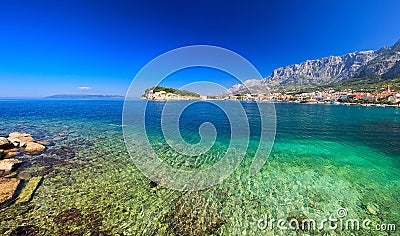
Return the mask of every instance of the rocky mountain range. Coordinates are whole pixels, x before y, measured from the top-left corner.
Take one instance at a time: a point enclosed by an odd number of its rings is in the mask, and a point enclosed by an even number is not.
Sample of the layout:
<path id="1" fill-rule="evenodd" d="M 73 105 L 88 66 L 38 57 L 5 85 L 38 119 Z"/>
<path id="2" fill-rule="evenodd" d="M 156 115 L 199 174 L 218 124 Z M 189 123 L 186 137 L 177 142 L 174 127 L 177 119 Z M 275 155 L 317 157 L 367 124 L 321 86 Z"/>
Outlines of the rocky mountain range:
<path id="1" fill-rule="evenodd" d="M 351 79 L 351 81 L 362 80 L 368 78 L 375 78 L 379 80 L 387 80 L 400 77 L 400 39 L 392 46 L 385 46 L 377 50 L 354 52 L 341 56 L 330 56 L 314 60 L 308 60 L 304 62 L 275 69 L 269 76 L 261 80 L 254 80 L 256 79 L 247 80 L 242 84 L 237 84 L 227 90 L 227 94 L 242 93 L 247 91 L 256 92 L 263 92 L 261 88 L 267 87 L 272 90 L 281 91 L 286 91 L 297 88 L 312 87 L 336 84 Z"/>

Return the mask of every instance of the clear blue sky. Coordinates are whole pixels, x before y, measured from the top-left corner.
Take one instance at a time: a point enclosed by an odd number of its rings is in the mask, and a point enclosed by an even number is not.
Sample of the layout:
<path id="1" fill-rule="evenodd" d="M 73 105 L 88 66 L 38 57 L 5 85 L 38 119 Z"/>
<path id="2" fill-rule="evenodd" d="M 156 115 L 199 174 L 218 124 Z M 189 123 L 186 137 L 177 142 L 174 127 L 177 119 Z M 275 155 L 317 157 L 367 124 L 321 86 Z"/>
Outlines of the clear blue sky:
<path id="1" fill-rule="evenodd" d="M 253 63 L 263 76 L 267 76 L 277 67 L 332 55 L 340 55 L 354 51 L 379 48 L 384 45 L 390 45 L 400 39 L 400 0 L 366 1 L 337 0 L 305 1 L 235 1 L 217 1 L 213 0 L 197 1 L 125 1 L 73 0 L 49 1 L 0 0 L 0 97 L 38 97 L 62 93 L 120 94 L 124 95 L 136 73 L 149 61 L 160 54 L 178 47 L 196 44 L 207 44 L 219 46 L 235 51 Z M 231 85 L 235 81 L 225 79 L 223 73 L 206 72 L 178 77 L 165 85 L 178 86 L 197 77 L 207 77 L 226 86 Z"/>

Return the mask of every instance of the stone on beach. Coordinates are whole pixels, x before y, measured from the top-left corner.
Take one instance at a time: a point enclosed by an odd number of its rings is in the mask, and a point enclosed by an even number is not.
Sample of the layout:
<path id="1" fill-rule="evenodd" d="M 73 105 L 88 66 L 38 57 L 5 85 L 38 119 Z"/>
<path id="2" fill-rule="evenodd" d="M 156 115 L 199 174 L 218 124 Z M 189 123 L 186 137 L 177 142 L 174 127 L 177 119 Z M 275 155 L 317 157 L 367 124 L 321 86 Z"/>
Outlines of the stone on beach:
<path id="1" fill-rule="evenodd" d="M 13 143 L 14 146 L 23 146 L 27 143 L 35 141 L 34 140 L 31 134 L 29 134 L 21 132 L 13 132 L 9 134 L 8 140 Z"/>
<path id="2" fill-rule="evenodd" d="M 7 149 L 11 144 L 11 143 L 8 139 L 4 137 L 0 137 L 0 149 Z"/>
<path id="3" fill-rule="evenodd" d="M 29 142 L 27 143 L 22 147 L 23 151 L 33 154 L 39 153 L 40 152 L 44 150 L 45 148 L 45 146 L 38 143 L 33 142 Z"/>
<path id="4" fill-rule="evenodd" d="M 3 159 L 5 160 L 0 160 L 0 171 L 9 172 L 17 168 L 22 162 L 22 161 L 15 159 Z"/>
<path id="5" fill-rule="evenodd" d="M 20 182 L 20 180 L 16 178 L 0 178 L 0 204 L 1 204 L 7 201 L 11 200 Z"/>
<path id="6" fill-rule="evenodd" d="M 23 151 L 33 154 L 36 154 L 43 151 L 45 148 L 44 144 L 50 144 L 47 142 L 33 142 L 35 141 L 31 134 L 20 132 L 14 132 L 10 133 L 8 138 L 7 141 L 16 147 L 20 147 Z"/>
<path id="7" fill-rule="evenodd" d="M 4 137 L 0 137 L 0 149 L 7 149 L 11 147 L 12 145 L 12 144 L 8 139 Z"/>
<path id="8" fill-rule="evenodd" d="M 9 134 L 9 138 L 16 138 L 27 137 L 31 137 L 32 135 L 27 133 L 19 132 L 13 132 Z"/>
<path id="9" fill-rule="evenodd" d="M 4 150 L 3 152 L 4 156 L 5 159 L 10 158 L 14 156 L 19 154 L 19 152 L 17 148 L 13 148 L 13 149 Z"/>
<path id="10" fill-rule="evenodd" d="M 14 132 L 10 133 L 8 138 L 0 137 L 0 176 L 9 175 L 6 177 L 0 177 L 0 204 L 4 203 L 12 199 L 14 196 L 20 183 L 20 179 L 18 178 L 12 177 L 8 174 L 16 175 L 17 172 L 12 173 L 21 165 L 22 161 L 11 157 L 20 154 L 20 150 L 32 154 L 37 154 L 43 151 L 46 147 L 42 144 L 50 144 L 47 142 L 35 142 L 31 134 L 20 132 Z M 31 200 L 32 197 L 39 185 L 43 177 L 39 176 L 40 177 L 32 177 L 27 183 L 19 195 L 16 201 L 18 203 L 25 203 Z"/>
<path id="11" fill-rule="evenodd" d="M 40 183 L 43 178 L 42 176 L 37 176 L 31 178 L 22 190 L 20 194 L 17 199 L 16 203 L 18 204 L 23 203 L 30 201 L 34 193 L 38 187 Z"/>
<path id="12" fill-rule="evenodd" d="M 14 147 L 18 147 L 20 144 L 20 140 L 18 139 L 8 138 L 8 139 L 12 144 Z"/>

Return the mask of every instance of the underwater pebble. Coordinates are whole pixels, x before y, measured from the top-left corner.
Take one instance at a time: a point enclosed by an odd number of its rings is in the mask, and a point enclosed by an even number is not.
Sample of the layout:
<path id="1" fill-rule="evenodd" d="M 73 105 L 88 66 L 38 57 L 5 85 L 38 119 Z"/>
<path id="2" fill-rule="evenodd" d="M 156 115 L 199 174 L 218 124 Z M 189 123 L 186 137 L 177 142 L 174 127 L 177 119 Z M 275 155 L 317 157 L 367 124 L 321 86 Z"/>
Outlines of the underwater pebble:
<path id="1" fill-rule="evenodd" d="M 372 203 L 368 203 L 366 206 L 366 209 L 367 213 L 371 214 L 372 215 L 377 215 L 379 211 L 378 206 L 376 204 Z"/>

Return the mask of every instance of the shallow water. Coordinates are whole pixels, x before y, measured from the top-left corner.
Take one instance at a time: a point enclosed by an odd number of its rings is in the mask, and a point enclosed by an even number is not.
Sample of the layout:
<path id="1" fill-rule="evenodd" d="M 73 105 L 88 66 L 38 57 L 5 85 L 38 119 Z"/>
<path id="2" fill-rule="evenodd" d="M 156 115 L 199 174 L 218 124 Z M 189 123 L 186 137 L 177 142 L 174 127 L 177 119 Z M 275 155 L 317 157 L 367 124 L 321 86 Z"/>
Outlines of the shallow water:
<path id="1" fill-rule="evenodd" d="M 125 148 L 121 125 L 122 101 L 67 101 L 45 100 L 0 100 L 0 135 L 4 136 L 13 131 L 30 132 L 36 140 L 49 141 L 53 143 L 42 154 L 34 156 L 23 154 L 17 157 L 26 161 L 17 174 L 23 179 L 38 175 L 44 175 L 44 180 L 31 201 L 25 205 L 12 205 L 0 210 L 0 234 L 8 235 L 19 226 L 28 226 L 46 235 L 73 233 L 84 235 L 106 233 L 113 235 L 211 235 L 293 235 L 305 233 L 319 235 L 326 233 L 342 235 L 390 235 L 389 232 L 324 229 L 306 232 L 300 231 L 272 229 L 259 230 L 256 223 L 266 214 L 274 219 L 311 218 L 317 220 L 336 216 L 338 208 L 345 208 L 348 213 L 347 218 L 362 220 L 368 218 L 374 223 L 400 224 L 400 146 L 400 110 L 391 108 L 297 104 L 275 104 L 277 119 L 276 138 L 270 157 L 260 172 L 253 176 L 247 175 L 255 149 L 258 145 L 259 121 L 251 103 L 244 103 L 248 115 L 255 117 L 250 119 L 251 137 L 245 158 L 237 170 L 220 184 L 198 192 L 181 192 L 153 185 L 135 166 Z M 199 157 L 189 158 L 176 154 L 166 145 L 159 128 L 159 113 L 162 103 L 149 103 L 149 112 L 154 114 L 146 121 L 151 144 L 165 162 L 177 168 L 188 169 L 204 168 L 217 162 L 226 150 L 229 142 L 229 123 L 222 113 L 206 104 L 188 109 L 182 116 L 180 126 L 183 138 L 190 143 L 199 142 L 198 127 L 204 121 L 212 121 L 218 132 L 217 141 L 210 151 Z M 378 208 L 378 214 L 370 215 L 365 208 L 372 203 Z M 66 215 L 71 216 L 67 224 L 62 222 Z M 64 211 L 72 208 L 77 210 Z"/>

